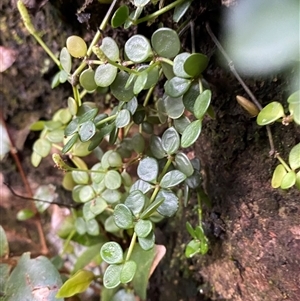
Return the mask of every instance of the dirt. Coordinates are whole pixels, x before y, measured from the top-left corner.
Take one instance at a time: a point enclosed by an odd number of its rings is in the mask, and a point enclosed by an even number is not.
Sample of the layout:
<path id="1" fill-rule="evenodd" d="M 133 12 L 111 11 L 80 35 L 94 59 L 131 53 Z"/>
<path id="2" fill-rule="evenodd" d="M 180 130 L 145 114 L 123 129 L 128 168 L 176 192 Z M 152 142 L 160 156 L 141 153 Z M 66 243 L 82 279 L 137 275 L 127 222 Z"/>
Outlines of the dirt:
<path id="1" fill-rule="evenodd" d="M 196 208 L 194 199 L 172 219 L 159 225 L 156 234 L 158 243 L 166 245 L 167 254 L 151 278 L 148 299 L 161 301 L 178 300 L 227 300 L 240 301 L 285 300 L 298 301 L 300 294 L 299 274 L 300 266 L 300 193 L 295 189 L 284 191 L 272 188 L 270 183 L 273 171 L 277 163 L 275 159 L 269 156 L 269 146 L 265 128 L 259 127 L 235 101 L 235 95 L 247 95 L 228 70 L 219 66 L 214 45 L 205 30 L 204 21 L 211 21 L 213 30 L 217 31 L 220 5 L 217 0 L 206 5 L 196 3 L 192 17 L 201 16 L 195 20 L 196 38 L 199 43 L 196 50 L 211 56 L 209 67 L 204 75 L 211 86 L 213 94 L 213 107 L 216 113 L 216 120 L 206 118 L 200 138 L 192 152 L 201 159 L 203 186 L 211 200 L 212 208 L 204 210 L 204 225 L 210 241 L 210 250 L 207 255 L 186 259 L 184 255 L 184 246 L 190 240 L 184 226 L 186 221 L 196 224 Z M 22 24 L 14 5 L 6 0 L 1 4 L 5 13 L 1 18 L 1 44 L 17 52 L 16 62 L 6 71 L 0 74 L 0 93 L 3 115 L 18 151 L 24 168 L 32 187 L 50 182 L 59 185 L 60 175 L 53 167 L 52 160 L 45 160 L 40 168 L 34 170 L 30 163 L 31 148 L 38 134 L 29 131 L 29 123 L 41 118 L 49 119 L 56 110 L 65 104 L 70 91 L 67 85 L 52 90 L 49 83 L 57 69 L 44 52 L 31 38 Z M 36 24 L 46 42 L 55 53 L 59 52 L 67 36 L 78 32 L 80 26 L 72 14 L 62 15 L 66 8 L 55 2 L 39 7 L 36 3 L 32 10 Z M 15 213 L 20 207 L 7 189 L 2 185 L 1 222 L 8 229 L 14 229 L 11 234 L 17 242 L 15 253 L 26 250 L 33 251 L 37 245 L 29 243 L 33 235 L 24 232 L 24 224 L 16 223 L 14 219 Z M 291 73 L 287 72 L 265 78 L 254 78 L 245 80 L 256 96 L 265 104 L 275 99 L 285 104 Z M 293 125 L 286 127 L 276 124 L 271 127 L 276 148 L 285 159 L 291 147 L 300 141 L 300 128 Z M 8 156 L 1 166 L 3 177 L 22 195 L 22 183 L 12 158 Z M 187 34 L 183 36 L 185 49 L 189 50 L 190 39 Z M 85 26 L 85 38 L 90 38 L 91 34 Z M 125 37 L 128 33 L 120 32 L 119 38 Z M 139 33 L 149 28 L 140 27 Z"/>

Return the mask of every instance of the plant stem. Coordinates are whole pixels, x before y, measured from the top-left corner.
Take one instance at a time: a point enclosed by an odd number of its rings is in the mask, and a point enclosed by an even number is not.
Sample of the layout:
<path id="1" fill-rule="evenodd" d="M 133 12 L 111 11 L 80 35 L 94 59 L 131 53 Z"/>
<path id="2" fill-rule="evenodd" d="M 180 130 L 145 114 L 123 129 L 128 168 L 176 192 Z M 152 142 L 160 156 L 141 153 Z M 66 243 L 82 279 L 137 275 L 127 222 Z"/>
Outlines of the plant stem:
<path id="1" fill-rule="evenodd" d="M 117 116 L 117 114 L 113 114 L 115 115 L 112 115 L 104 119 L 99 121 L 96 125 L 96 127 L 100 125 L 104 124 L 109 121 L 114 120 Z"/>
<path id="2" fill-rule="evenodd" d="M 161 9 L 151 14 L 139 19 L 135 21 L 133 21 L 133 24 L 137 25 L 143 22 L 149 21 L 153 19 L 154 19 L 160 15 L 164 14 L 165 13 L 183 2 L 187 0 L 177 0 Z"/>
<path id="3" fill-rule="evenodd" d="M 165 165 L 158 179 L 158 182 L 160 182 L 162 178 L 165 174 L 167 171 L 173 160 L 173 158 L 171 157 L 169 157 L 168 160 Z"/>
<path id="4" fill-rule="evenodd" d="M 288 165 L 281 157 L 278 153 L 276 154 L 275 155 L 275 156 L 280 162 L 288 172 L 291 172 L 292 170 Z"/>
<path id="5" fill-rule="evenodd" d="M 17 2 L 17 6 L 23 20 L 23 22 L 25 26 L 28 31 L 35 39 L 50 57 L 53 61 L 59 68 L 61 70 L 62 70 L 62 66 L 61 66 L 60 62 L 54 54 L 43 41 L 39 36 L 34 27 L 31 20 L 26 7 L 22 1 L 20 0 Z"/>
<path id="6" fill-rule="evenodd" d="M 169 59 L 161 57 L 157 57 L 156 60 L 162 62 L 164 62 L 172 66 L 174 65 L 173 61 Z"/>
<path id="7" fill-rule="evenodd" d="M 206 28 L 208 33 L 222 54 L 225 58 L 231 71 L 242 86 L 253 102 L 259 109 L 260 110 L 262 110 L 262 106 L 256 98 L 252 92 L 240 76 L 236 70 L 234 66 L 233 62 L 226 52 L 225 50 L 212 31 L 208 23 L 206 23 Z M 272 135 L 271 130 L 269 126 L 266 126 L 270 147 L 270 155 L 274 155 L 276 153 L 275 149 Z"/>
<path id="8" fill-rule="evenodd" d="M 76 230 L 74 230 L 71 232 L 70 233 L 64 243 L 63 248 L 59 255 L 62 256 L 66 251 L 67 247 L 68 247 L 70 242 L 72 238 L 76 233 Z"/>
<path id="9" fill-rule="evenodd" d="M 131 241 L 126 257 L 125 261 L 128 261 L 129 260 L 132 253 L 133 249 L 135 245 L 137 236 L 135 232 L 134 233 L 132 237 Z"/>

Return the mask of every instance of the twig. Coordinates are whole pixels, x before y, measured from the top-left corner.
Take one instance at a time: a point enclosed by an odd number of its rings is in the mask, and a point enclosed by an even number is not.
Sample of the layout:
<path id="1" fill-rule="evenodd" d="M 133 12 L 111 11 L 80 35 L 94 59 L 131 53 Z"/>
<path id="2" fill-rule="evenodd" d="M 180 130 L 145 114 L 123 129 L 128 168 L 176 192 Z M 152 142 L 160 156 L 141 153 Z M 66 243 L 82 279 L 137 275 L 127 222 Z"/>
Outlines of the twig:
<path id="1" fill-rule="evenodd" d="M 49 201 L 35 198 L 23 196 L 15 192 L 11 186 L 8 183 L 4 182 L 3 183 L 6 187 L 7 185 L 7 187 L 13 195 L 26 201 L 36 201 L 51 204 L 57 205 L 69 208 L 77 208 L 83 204 L 77 203 L 79 204 L 64 204 L 59 202 L 53 201 Z"/>
<path id="2" fill-rule="evenodd" d="M 6 130 L 9 141 L 10 148 L 10 152 L 16 164 L 20 174 L 21 178 L 26 190 L 29 197 L 32 198 L 33 194 L 20 161 L 18 156 L 16 147 L 14 145 L 11 137 L 7 129 L 7 127 L 2 114 L 2 111 L 0 111 L 0 120 L 5 130 Z M 41 249 L 41 254 L 48 254 L 48 249 L 43 231 L 41 223 L 41 219 L 40 215 L 35 206 L 32 205 L 32 209 L 35 214 L 35 217 L 34 222 L 36 226 L 38 233 L 40 241 Z"/>
<path id="3" fill-rule="evenodd" d="M 228 55 L 225 50 L 212 31 L 209 25 L 209 23 L 206 23 L 206 28 L 208 33 L 222 54 L 225 58 L 231 71 L 242 86 L 252 101 L 259 109 L 260 110 L 262 110 L 262 106 L 249 88 L 240 76 L 236 70 L 232 60 L 231 59 Z M 271 131 L 270 126 L 267 125 L 266 128 L 270 146 L 270 153 L 269 151 L 270 156 L 274 155 L 276 153 L 275 149 L 272 135 Z"/>

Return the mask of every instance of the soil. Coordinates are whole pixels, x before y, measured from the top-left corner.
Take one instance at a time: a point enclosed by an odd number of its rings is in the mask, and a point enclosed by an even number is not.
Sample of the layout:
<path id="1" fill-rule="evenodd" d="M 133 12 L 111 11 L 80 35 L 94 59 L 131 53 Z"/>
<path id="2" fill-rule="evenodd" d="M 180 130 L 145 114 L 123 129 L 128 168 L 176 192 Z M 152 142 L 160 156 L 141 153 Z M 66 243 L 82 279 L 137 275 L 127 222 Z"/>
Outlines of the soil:
<path id="1" fill-rule="evenodd" d="M 277 161 L 269 156 L 269 145 L 265 128 L 259 127 L 235 101 L 235 95 L 247 96 L 237 81 L 226 68 L 219 65 L 215 46 L 206 32 L 204 22 L 209 20 L 214 31 L 218 33 L 221 4 L 217 1 L 207 1 L 201 5 L 195 0 L 192 17 L 195 21 L 196 40 L 200 42 L 195 50 L 210 55 L 210 64 L 204 76 L 211 85 L 216 119 L 205 119 L 200 139 L 190 152 L 201 159 L 203 186 L 211 201 L 211 208 L 204 208 L 204 224 L 210 243 L 210 250 L 207 255 L 186 259 L 184 255 L 185 245 L 190 239 L 185 229 L 186 220 L 196 225 L 196 204 L 194 199 L 186 207 L 182 207 L 175 217 L 160 225 L 157 230 L 157 243 L 167 246 L 167 253 L 152 277 L 149 288 L 148 300 L 170 301 L 179 300 L 278 301 L 283 300 L 300 301 L 300 192 L 295 189 L 284 191 L 272 188 L 270 182 Z M 39 133 L 29 131 L 30 124 L 39 119 L 50 119 L 55 111 L 65 105 L 70 92 L 68 85 L 52 90 L 49 84 L 57 69 L 24 28 L 13 1 L 3 0 L 2 9 L 5 13 L 1 18 L 1 45 L 16 52 L 16 60 L 10 68 L 0 75 L 0 96 L 3 117 L 16 147 L 26 174 L 33 189 L 42 184 L 52 183 L 60 187 L 61 174 L 54 168 L 51 160 L 44 160 L 40 168 L 34 169 L 30 163 L 31 148 Z M 82 34 L 88 41 L 93 35 L 94 21 L 80 26 L 74 12 L 81 7 L 74 1 L 68 1 L 75 7 L 72 12 L 59 2 L 29 2 L 35 23 L 46 43 L 55 53 L 59 52 L 67 37 L 72 34 Z M 30 224 L 16 223 L 15 212 L 22 207 L 18 198 L 12 196 L 7 188 L 1 185 L 1 223 L 10 234 L 11 250 L 16 256 L 22 251 L 36 251 L 38 241 Z M 245 80 L 253 92 L 265 104 L 275 99 L 285 105 L 291 72 L 266 77 Z M 285 159 L 291 147 L 300 141 L 300 128 L 293 125 L 285 127 L 276 123 L 272 128 L 275 147 Z M 1 164 L 3 178 L 20 194 L 25 194 L 19 174 L 11 157 L 7 156 Z M 190 39 L 187 34 L 183 37 L 185 50 L 189 50 Z M 121 41 L 131 32 L 118 31 L 117 38 Z M 138 29 L 139 33 L 148 35 L 149 28 L 144 26 Z M 43 225 L 49 225 L 46 219 Z"/>

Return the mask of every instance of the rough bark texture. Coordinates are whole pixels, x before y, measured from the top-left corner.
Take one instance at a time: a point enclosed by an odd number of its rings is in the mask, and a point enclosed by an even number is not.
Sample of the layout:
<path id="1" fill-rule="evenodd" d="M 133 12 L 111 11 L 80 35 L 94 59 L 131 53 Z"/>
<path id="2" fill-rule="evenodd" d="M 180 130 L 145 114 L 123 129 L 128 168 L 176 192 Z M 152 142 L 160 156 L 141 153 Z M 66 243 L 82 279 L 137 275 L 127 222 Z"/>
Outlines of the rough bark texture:
<path id="1" fill-rule="evenodd" d="M 205 30 L 204 22 L 208 20 L 213 23 L 218 14 L 213 11 L 221 7 L 217 0 L 201 4 L 195 1 L 192 17 L 195 17 L 196 41 L 196 50 L 205 53 L 211 57 L 209 68 L 204 76 L 211 85 L 214 97 L 212 104 L 216 112 L 216 120 L 205 120 L 201 137 L 193 151 L 201 160 L 205 188 L 211 199 L 212 208 L 205 211 L 204 222 L 210 241 L 211 250 L 207 256 L 196 256 L 191 260 L 184 257 L 184 248 L 189 239 L 185 226 L 185 221 L 196 222 L 196 207 L 193 201 L 177 215 L 166 223 L 160 225 L 157 231 L 157 242 L 167 245 L 167 255 L 152 277 L 149 292 L 149 300 L 195 300 L 274 301 L 285 300 L 298 301 L 300 294 L 299 274 L 300 268 L 300 192 L 292 188 L 288 192 L 272 189 L 270 183 L 272 172 L 276 165 L 276 160 L 268 156 L 269 147 L 265 129 L 258 127 L 237 104 L 235 100 L 236 95 L 247 96 L 229 71 L 220 68 L 215 57 L 215 47 Z M 56 70 L 42 49 L 36 44 L 23 27 L 18 14 L 8 0 L 1 5 L 6 14 L 1 20 L 1 44 L 18 51 L 18 57 L 14 65 L 0 76 L 1 88 L 1 100 L 6 120 L 18 146 L 28 176 L 34 181 L 47 183 L 47 176 L 53 172 L 51 163 L 44 163 L 38 173 L 30 167 L 29 158 L 33 141 L 37 136 L 29 132 L 28 127 L 30 123 L 42 117 L 49 118 L 63 104 L 71 91 L 60 88 L 51 91 L 49 82 Z M 60 21 L 56 10 L 49 3 L 35 14 L 35 21 L 50 48 L 58 52 L 64 43 L 66 36 L 74 32 L 67 23 Z M 275 99 L 285 104 L 287 93 L 288 77 L 275 75 L 265 79 L 253 79 L 246 81 L 257 97 L 265 104 Z M 300 141 L 300 128 L 293 125 L 287 127 L 277 124 L 272 126 L 276 149 L 286 158 L 291 147 Z M 2 166 L 5 177 L 17 184 L 16 172 L 11 166 L 12 162 L 9 160 Z M 190 37 L 186 34 L 183 38 L 184 49 L 190 49 Z M 139 27 L 139 33 L 148 32 L 149 28 Z M 213 13 L 206 13 L 211 8 Z"/>

